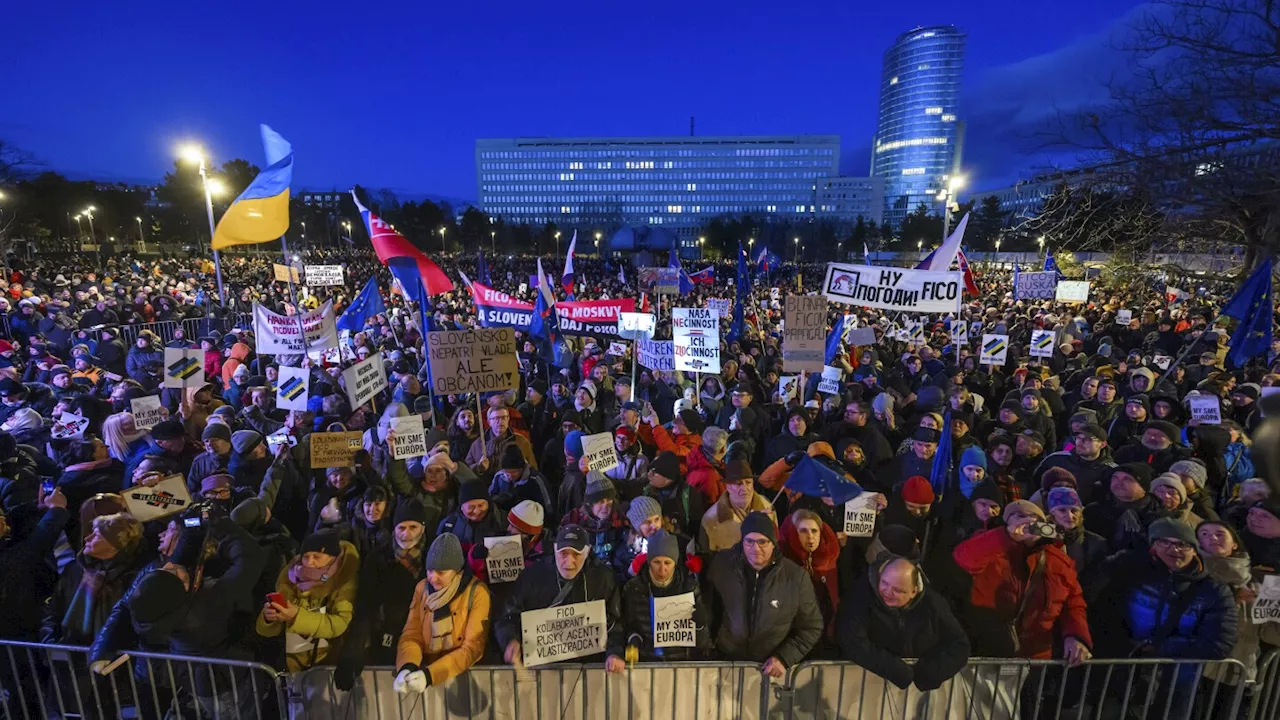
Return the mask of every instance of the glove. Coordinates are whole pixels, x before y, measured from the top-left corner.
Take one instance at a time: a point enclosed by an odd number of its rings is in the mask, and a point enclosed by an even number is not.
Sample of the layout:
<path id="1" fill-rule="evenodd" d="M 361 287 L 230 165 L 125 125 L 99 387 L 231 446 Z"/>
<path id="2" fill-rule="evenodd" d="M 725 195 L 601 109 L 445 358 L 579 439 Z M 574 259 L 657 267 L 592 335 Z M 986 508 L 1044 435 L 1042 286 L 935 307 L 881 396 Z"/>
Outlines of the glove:
<path id="1" fill-rule="evenodd" d="M 803 450 L 796 450 L 787 454 L 784 458 L 786 464 L 790 467 L 795 467 L 807 454 L 807 452 Z"/>
<path id="2" fill-rule="evenodd" d="M 354 687 L 356 679 L 361 673 L 358 660 L 354 659 L 342 658 L 337 664 L 333 675 L 335 687 L 340 690 L 346 692 L 350 692 Z"/>
<path id="3" fill-rule="evenodd" d="M 482 541 L 472 546 L 471 555 L 473 559 L 483 561 L 488 557 L 489 553 L 488 547 Z"/>
<path id="4" fill-rule="evenodd" d="M 429 676 L 420 670 L 416 669 L 411 670 L 407 668 L 401 670 L 393 684 L 393 689 L 399 694 L 403 695 L 409 692 L 423 693 L 430 684 Z"/>

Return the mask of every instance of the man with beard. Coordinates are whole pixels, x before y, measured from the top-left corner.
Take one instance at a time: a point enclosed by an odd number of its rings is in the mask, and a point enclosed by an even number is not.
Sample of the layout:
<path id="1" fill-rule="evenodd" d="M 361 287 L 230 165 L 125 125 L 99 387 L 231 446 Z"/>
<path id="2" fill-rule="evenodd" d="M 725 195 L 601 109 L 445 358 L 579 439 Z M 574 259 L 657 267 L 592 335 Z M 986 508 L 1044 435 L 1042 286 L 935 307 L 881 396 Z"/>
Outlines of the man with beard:
<path id="1" fill-rule="evenodd" d="M 1174 463 L 1191 457 L 1191 452 L 1180 444 L 1181 432 L 1177 426 L 1164 421 L 1149 422 L 1138 440 L 1130 442 L 1116 452 L 1116 463 L 1144 463 L 1150 466 L 1155 475 L 1167 472 Z"/>
<path id="2" fill-rule="evenodd" d="M 844 406 L 843 420 L 828 426 L 826 436 L 828 441 L 838 448 L 845 437 L 855 439 L 866 454 L 871 467 L 879 467 L 893 458 L 893 450 L 888 441 L 873 425 L 869 424 L 872 414 L 869 401 L 851 401 Z"/>

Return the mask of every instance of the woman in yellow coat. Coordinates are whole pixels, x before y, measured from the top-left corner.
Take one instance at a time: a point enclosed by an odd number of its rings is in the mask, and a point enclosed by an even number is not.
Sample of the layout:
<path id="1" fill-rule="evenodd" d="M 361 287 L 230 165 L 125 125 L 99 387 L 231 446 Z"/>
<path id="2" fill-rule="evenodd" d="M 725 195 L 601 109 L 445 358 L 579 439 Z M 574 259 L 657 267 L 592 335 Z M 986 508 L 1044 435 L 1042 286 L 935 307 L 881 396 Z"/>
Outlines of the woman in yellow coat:
<path id="1" fill-rule="evenodd" d="M 425 560 L 426 578 L 418 583 L 397 648 L 396 661 L 399 671 L 393 687 L 397 693 L 424 692 L 428 686 L 442 684 L 466 671 L 479 661 L 484 651 L 489 633 L 491 598 L 488 588 L 467 569 L 460 542 L 455 535 L 445 533 L 437 537 L 430 546 Z"/>
<path id="2" fill-rule="evenodd" d="M 284 598 L 268 598 L 256 623 L 257 634 L 266 637 L 285 635 L 286 668 L 290 672 L 296 672 L 322 663 L 349 626 L 353 615 L 359 567 L 359 555 L 353 544 L 339 539 L 337 532 L 327 531 L 311 535 L 303 542 L 300 554 L 281 570 L 276 583 L 276 592 Z"/>

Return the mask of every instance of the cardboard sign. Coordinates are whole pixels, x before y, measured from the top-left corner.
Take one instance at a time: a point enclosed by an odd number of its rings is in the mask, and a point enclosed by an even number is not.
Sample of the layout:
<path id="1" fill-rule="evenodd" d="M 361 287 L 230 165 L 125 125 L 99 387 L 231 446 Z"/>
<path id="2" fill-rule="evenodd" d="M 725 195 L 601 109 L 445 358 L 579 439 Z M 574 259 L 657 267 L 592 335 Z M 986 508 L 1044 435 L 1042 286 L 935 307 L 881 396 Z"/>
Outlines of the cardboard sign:
<path id="1" fill-rule="evenodd" d="M 1252 624 L 1260 624 L 1268 622 L 1280 622 L 1280 575 L 1266 575 L 1257 589 L 1258 595 L 1253 605 L 1251 616 Z"/>
<path id="2" fill-rule="evenodd" d="M 182 512 L 191 505 L 192 500 L 182 475 L 172 475 L 161 479 L 154 487 L 136 486 L 127 489 L 122 493 L 128 511 L 142 523 Z"/>
<path id="3" fill-rule="evenodd" d="M 628 346 L 626 343 L 618 342 L 611 342 L 607 354 L 617 357 L 626 357 L 628 354 Z"/>
<path id="4" fill-rule="evenodd" d="M 344 269 L 342 265 L 306 265 L 305 270 L 306 284 L 311 287 L 336 286 L 341 286 L 345 284 L 344 275 Z"/>
<path id="5" fill-rule="evenodd" d="M 359 408 L 387 387 L 387 379 L 382 354 L 380 351 L 348 368 L 342 373 L 348 396 L 352 408 Z"/>
<path id="6" fill-rule="evenodd" d="M 1054 350 L 1054 333 L 1050 330 L 1033 330 L 1028 354 L 1032 357 L 1048 358 L 1053 356 Z"/>
<path id="7" fill-rule="evenodd" d="M 426 455 L 425 432 L 423 420 L 421 415 L 415 413 L 404 417 L 392 418 L 389 423 L 394 434 L 389 444 L 393 459 L 405 459 Z"/>
<path id="8" fill-rule="evenodd" d="M 309 398 L 309 370 L 287 366 L 279 366 L 278 371 L 276 402 L 277 408 L 294 411 L 303 411 L 307 409 Z"/>
<path id="9" fill-rule="evenodd" d="M 840 390 L 840 386 L 843 376 L 843 370 L 838 367 L 824 365 L 819 383 L 817 389 L 819 393 L 839 394 Z"/>
<path id="10" fill-rule="evenodd" d="M 1014 298 L 1018 300 L 1037 299 L 1049 299 L 1054 297 L 1058 278 L 1056 272 L 1050 271 L 1046 272 L 1018 272 L 1014 289 Z"/>
<path id="11" fill-rule="evenodd" d="M 680 269 L 672 267 L 652 267 L 648 268 L 640 268 L 637 273 L 638 286 L 642 292 L 672 295 L 679 293 L 679 277 Z"/>
<path id="12" fill-rule="evenodd" d="M 314 433 L 310 434 L 311 469 L 322 469 L 330 467 L 354 467 L 354 459 L 357 452 L 363 448 L 363 433 L 358 431 L 330 432 Z"/>
<path id="13" fill-rule="evenodd" d="M 1221 424 L 1221 404 L 1217 396 L 1207 395 L 1193 395 L 1188 398 L 1189 407 L 1192 420 L 1197 420 L 1202 424 Z"/>
<path id="14" fill-rule="evenodd" d="M 966 345 L 969 341 L 969 322 L 958 320 L 951 323 L 951 331 L 953 342 Z"/>
<path id="15" fill-rule="evenodd" d="M 1089 281 L 1068 281 L 1064 280 L 1057 283 L 1056 288 L 1055 298 L 1057 302 L 1080 303 L 1084 303 L 1088 302 L 1088 298 L 1090 286 Z"/>
<path id="16" fill-rule="evenodd" d="M 614 436 L 609 432 L 587 435 L 582 437 L 584 455 L 587 459 L 588 469 L 603 472 L 613 469 L 618 465 L 616 451 L 613 440 Z"/>
<path id="17" fill-rule="evenodd" d="M 51 438 L 56 439 L 81 439 L 90 422 L 87 418 L 72 413 L 60 413 L 51 430 Z"/>
<path id="18" fill-rule="evenodd" d="M 675 647 L 696 647 L 696 627 L 693 617 L 695 606 L 695 596 L 693 592 L 665 597 L 653 597 L 654 648 Z"/>
<path id="19" fill-rule="evenodd" d="M 1003 365 L 1006 361 L 1009 344 L 1009 336 L 1004 334 L 983 334 L 981 353 L 979 360 L 980 364 L 995 365 Z"/>
<path id="20" fill-rule="evenodd" d="M 524 560 L 522 542 L 520 535 L 511 536 L 485 537 L 484 544 L 489 553 L 486 559 L 486 567 L 490 583 L 503 583 L 516 581 L 524 568 Z"/>
<path id="21" fill-rule="evenodd" d="M 430 355 L 432 394 L 440 395 L 509 390 L 519 386 L 519 364 L 516 353 L 515 330 L 509 327 L 494 327 L 463 331 L 434 331 L 427 333 L 427 347 Z"/>
<path id="22" fill-rule="evenodd" d="M 798 397 L 799 376 L 784 376 L 779 378 L 779 394 L 784 405 L 791 400 Z"/>
<path id="23" fill-rule="evenodd" d="M 1122 310 L 1117 310 L 1115 322 L 1118 325 L 1125 326 L 1129 325 L 1132 319 L 1132 309 L 1120 309 Z"/>
<path id="24" fill-rule="evenodd" d="M 619 314 L 617 333 L 621 338 L 631 340 L 647 340 L 652 338 L 656 329 L 656 318 L 653 314 L 645 313 L 623 312 Z"/>
<path id="25" fill-rule="evenodd" d="M 731 300 L 726 298 L 709 298 L 707 301 L 707 307 L 717 312 L 720 318 L 725 319 L 730 318 Z"/>
<path id="26" fill-rule="evenodd" d="M 319 351 L 338 346 L 338 337 L 331 299 L 319 308 L 299 315 L 290 316 L 277 314 L 255 303 L 253 307 L 253 313 L 256 351 L 261 354 L 294 354 L 301 355 L 311 351 Z"/>
<path id="27" fill-rule="evenodd" d="M 556 606 L 544 609 L 521 612 L 521 645 L 524 665 L 529 668 L 602 653 L 605 648 L 608 622 L 604 600 L 593 601 Z"/>
<path id="28" fill-rule="evenodd" d="M 875 493 L 864 493 L 846 502 L 844 506 L 844 533 L 850 537 L 872 537 L 875 527 L 877 514 Z"/>
<path id="29" fill-rule="evenodd" d="M 637 339 L 636 344 L 638 361 L 641 366 L 656 371 L 675 371 L 673 341 L 656 341 L 644 339 Z"/>
<path id="30" fill-rule="evenodd" d="M 167 414 L 162 406 L 158 395 L 151 395 L 131 399 L 131 411 L 135 419 L 135 427 L 139 429 L 149 429 L 165 419 Z"/>
<path id="31" fill-rule="evenodd" d="M 273 271 L 275 281 L 300 283 L 301 279 L 298 269 L 295 267 L 277 263 L 273 263 Z"/>
<path id="32" fill-rule="evenodd" d="M 820 372 L 824 363 L 826 334 L 826 322 L 827 300 L 824 296 L 787 295 L 784 306 L 784 327 L 782 335 L 782 351 L 783 365 L 787 371 Z"/>
<path id="33" fill-rule="evenodd" d="M 165 372 L 163 380 L 163 387 L 170 388 L 198 387 L 206 383 L 206 379 L 203 364 L 204 351 L 198 349 L 164 348 L 164 360 Z"/>
<path id="34" fill-rule="evenodd" d="M 959 313 L 965 284 L 961 272 L 939 272 L 890 267 L 848 265 L 829 262 L 822 290 L 828 299 L 835 302 L 913 313 Z"/>
<path id="35" fill-rule="evenodd" d="M 717 373 L 721 371 L 720 358 L 719 318 L 711 310 L 704 308 L 672 308 L 672 326 L 675 369 L 705 373 Z"/>
<path id="36" fill-rule="evenodd" d="M 846 336 L 846 344 L 852 347 L 857 347 L 875 345 L 877 342 L 874 328 L 867 327 L 849 329 Z"/>

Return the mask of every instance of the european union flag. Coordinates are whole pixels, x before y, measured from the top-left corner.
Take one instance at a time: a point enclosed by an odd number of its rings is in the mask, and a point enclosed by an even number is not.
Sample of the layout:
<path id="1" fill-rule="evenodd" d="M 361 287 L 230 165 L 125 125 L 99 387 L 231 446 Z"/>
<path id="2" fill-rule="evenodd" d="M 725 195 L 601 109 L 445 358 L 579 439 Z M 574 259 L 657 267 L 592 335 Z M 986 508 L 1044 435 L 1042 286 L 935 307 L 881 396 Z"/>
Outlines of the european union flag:
<path id="1" fill-rule="evenodd" d="M 850 480 L 844 475 L 830 468 L 809 456 L 805 456 L 796 464 L 783 487 L 810 497 L 829 497 L 837 504 L 842 504 L 860 495 L 864 491 L 858 484 Z"/>
<path id="2" fill-rule="evenodd" d="M 492 282 L 489 269 L 486 261 L 481 250 L 477 250 L 478 259 L 477 264 L 477 278 L 480 283 L 488 287 L 492 287 Z"/>
<path id="3" fill-rule="evenodd" d="M 825 364 L 832 365 L 836 357 L 839 355 L 841 342 L 844 335 L 845 317 L 842 313 L 836 321 L 827 337 L 825 352 Z"/>
<path id="4" fill-rule="evenodd" d="M 337 328 L 348 330 L 353 333 L 362 331 L 367 321 L 377 315 L 386 313 L 386 308 L 379 291 L 375 277 L 371 276 L 361 291 L 338 319 L 335 324 Z"/>
<path id="5" fill-rule="evenodd" d="M 217 225 L 212 240 L 212 249 L 219 250 L 238 245 L 262 243 L 280 238 L 289 227 L 289 200 L 293 161 L 293 151 L 289 142 L 266 125 L 261 125 L 261 133 L 268 167 L 259 173 L 249 185 L 226 210 Z"/>
<path id="6" fill-rule="evenodd" d="M 945 414 L 941 434 L 930 475 L 930 483 L 935 493 L 940 497 L 946 492 L 948 479 L 952 468 L 952 421 L 950 409 Z"/>
<path id="7" fill-rule="evenodd" d="M 684 270 L 678 256 L 677 249 L 674 247 L 670 250 L 668 267 L 677 268 L 679 272 L 679 283 L 678 290 L 680 295 L 685 295 L 691 292 L 694 284 L 692 280 Z"/>
<path id="8" fill-rule="evenodd" d="M 1226 359 L 1235 367 L 1241 367 L 1250 359 L 1266 352 L 1272 343 L 1274 310 L 1272 292 L 1273 259 L 1267 258 L 1250 276 L 1222 310 L 1221 315 L 1236 319 L 1238 324 L 1230 339 L 1230 351 Z"/>
<path id="9" fill-rule="evenodd" d="M 1055 259 L 1051 253 L 1047 253 L 1044 262 L 1042 270 L 1045 272 L 1054 271 L 1058 280 L 1065 279 L 1065 276 L 1058 267 Z"/>

